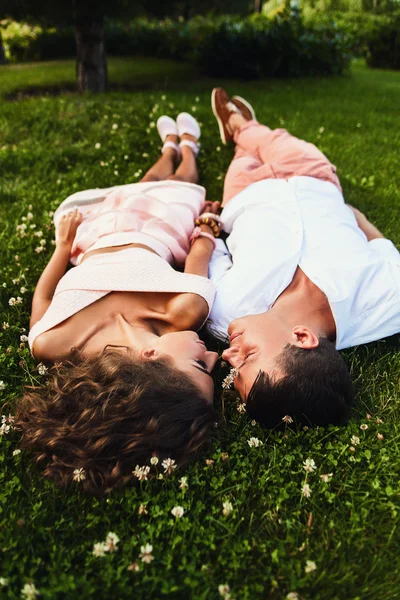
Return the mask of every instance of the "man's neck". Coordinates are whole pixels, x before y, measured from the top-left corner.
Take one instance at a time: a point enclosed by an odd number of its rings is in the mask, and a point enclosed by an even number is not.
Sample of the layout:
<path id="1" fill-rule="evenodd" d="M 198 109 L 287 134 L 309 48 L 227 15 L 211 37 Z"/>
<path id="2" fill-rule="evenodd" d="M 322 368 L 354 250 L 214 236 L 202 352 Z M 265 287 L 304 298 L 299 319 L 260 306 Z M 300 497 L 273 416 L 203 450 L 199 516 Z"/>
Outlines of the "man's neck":
<path id="1" fill-rule="evenodd" d="M 302 270 L 298 266 L 292 281 L 289 285 L 276 300 L 271 309 L 289 324 L 302 324 L 311 328 L 318 332 L 320 337 L 326 337 L 333 342 L 336 338 L 336 326 L 328 300 L 324 293 L 308 278 Z"/>

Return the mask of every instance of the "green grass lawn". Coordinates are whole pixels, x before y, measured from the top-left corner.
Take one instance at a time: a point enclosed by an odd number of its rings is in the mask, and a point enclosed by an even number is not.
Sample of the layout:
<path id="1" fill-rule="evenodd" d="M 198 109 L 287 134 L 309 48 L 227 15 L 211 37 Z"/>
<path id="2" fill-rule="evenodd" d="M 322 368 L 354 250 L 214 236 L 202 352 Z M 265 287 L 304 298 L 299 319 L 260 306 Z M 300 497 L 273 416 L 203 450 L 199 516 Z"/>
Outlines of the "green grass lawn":
<path id="1" fill-rule="evenodd" d="M 399 348 L 397 337 L 344 352 L 359 391 L 351 422 L 346 426 L 281 432 L 264 431 L 238 412 L 235 393 L 218 391 L 227 368 L 216 371 L 216 406 L 223 414 L 226 425 L 217 431 L 218 438 L 211 451 L 189 467 L 164 480 L 149 481 L 99 500 L 83 496 L 77 484 L 63 492 L 41 478 L 29 456 L 18 452 L 18 432 L 0 435 L 0 598 L 20 598 L 23 587 L 32 581 L 44 599 L 118 598 L 243 599 L 393 600 L 400 597 L 399 522 L 400 497 Z M 221 198 L 224 175 L 233 151 L 222 146 L 208 100 L 213 82 L 199 78 L 188 65 L 168 61 L 111 59 L 109 80 L 131 90 L 81 97 L 73 93 L 8 101 L 7 97 L 21 90 L 43 87 L 71 89 L 74 79 L 73 61 L 0 67 L 0 294 L 0 402 L 7 405 L 2 414 L 9 415 L 24 383 L 45 382 L 20 336 L 27 333 L 33 289 L 51 253 L 53 232 L 50 214 L 67 195 L 79 189 L 110 186 L 138 180 L 158 155 L 160 144 L 154 124 L 163 112 L 174 116 L 183 110 L 192 111 L 202 124 L 202 151 L 199 157 L 200 176 L 211 200 Z M 400 73 L 367 70 L 362 63 L 355 63 L 350 74 L 339 78 L 252 82 L 225 82 L 228 90 L 251 99 L 259 119 L 274 128 L 282 127 L 318 145 L 337 166 L 347 201 L 361 209 L 400 247 L 400 206 L 398 150 L 400 146 Z M 109 531 L 119 535 L 117 550 L 96 558 L 92 545 L 105 540 Z M 154 559 L 148 565 L 139 558 L 143 545 L 152 544 Z M 306 472 L 302 464 L 309 458 L 315 461 L 316 471 Z M 170 513 L 177 504 L 186 510 L 180 520 Z M 249 437 L 258 437 L 263 443 L 257 448 L 248 446 Z M 308 499 L 301 492 L 306 481 L 312 490 Z M 223 503 L 231 502 L 232 512 L 223 515 Z M 182 476 L 187 477 L 188 489 L 179 487 Z M 9 299 L 20 297 L 22 302 L 10 306 Z M 327 483 L 320 476 L 332 473 Z"/>

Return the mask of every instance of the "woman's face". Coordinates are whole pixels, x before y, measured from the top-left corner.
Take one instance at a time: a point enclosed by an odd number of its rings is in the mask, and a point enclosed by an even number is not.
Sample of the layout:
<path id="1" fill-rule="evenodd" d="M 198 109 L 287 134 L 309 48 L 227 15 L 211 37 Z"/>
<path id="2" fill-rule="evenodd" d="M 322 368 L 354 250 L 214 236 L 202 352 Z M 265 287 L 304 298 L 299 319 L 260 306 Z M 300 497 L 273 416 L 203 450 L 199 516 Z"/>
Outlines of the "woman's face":
<path id="1" fill-rule="evenodd" d="M 211 374 L 218 358 L 218 352 L 208 351 L 204 343 L 194 331 L 182 331 L 169 333 L 157 338 L 152 345 L 158 356 L 167 356 L 171 358 L 175 367 L 188 375 L 207 400 L 212 404 L 214 395 L 214 383 Z"/>

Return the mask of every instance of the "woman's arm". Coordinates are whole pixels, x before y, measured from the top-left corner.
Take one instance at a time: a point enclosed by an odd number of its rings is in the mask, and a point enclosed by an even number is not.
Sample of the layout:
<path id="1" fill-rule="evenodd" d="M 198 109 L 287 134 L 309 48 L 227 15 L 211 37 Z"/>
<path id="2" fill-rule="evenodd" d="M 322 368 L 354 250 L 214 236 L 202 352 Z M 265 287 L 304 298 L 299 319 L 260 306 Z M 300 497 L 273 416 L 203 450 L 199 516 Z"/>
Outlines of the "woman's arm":
<path id="1" fill-rule="evenodd" d="M 214 245 L 212 241 L 205 237 L 199 237 L 194 240 L 185 262 L 185 267 L 184 272 L 190 274 L 196 274 L 208 278 L 208 268 L 211 256 L 214 249 Z M 212 231 L 211 228 L 204 224 L 199 227 L 204 232 L 212 235 Z"/>
<path id="2" fill-rule="evenodd" d="M 69 261 L 71 249 L 75 236 L 77 228 L 82 221 L 82 216 L 76 208 L 75 210 L 62 216 L 57 229 L 57 237 L 56 248 L 50 260 L 42 274 L 36 286 L 32 302 L 32 311 L 30 322 L 30 327 L 40 320 L 46 311 L 51 302 L 58 283 L 65 273 Z"/>

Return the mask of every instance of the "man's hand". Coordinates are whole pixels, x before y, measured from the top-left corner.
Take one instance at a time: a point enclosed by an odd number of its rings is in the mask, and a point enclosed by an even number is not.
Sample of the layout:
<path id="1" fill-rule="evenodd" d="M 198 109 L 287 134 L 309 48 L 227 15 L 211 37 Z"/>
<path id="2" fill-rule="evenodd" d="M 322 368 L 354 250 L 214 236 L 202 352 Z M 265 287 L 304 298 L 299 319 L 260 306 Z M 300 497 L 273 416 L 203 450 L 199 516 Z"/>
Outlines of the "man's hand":
<path id="1" fill-rule="evenodd" d="M 345 205 L 350 208 L 354 214 L 357 222 L 358 227 L 363 231 L 366 236 L 368 241 L 380 238 L 384 238 L 384 236 L 367 218 L 363 213 L 356 208 L 348 204 Z"/>
<path id="2" fill-rule="evenodd" d="M 220 213 L 221 209 L 221 205 L 219 201 L 214 201 L 206 200 L 204 208 L 202 212 L 209 212 L 217 215 Z"/>
<path id="3" fill-rule="evenodd" d="M 73 244 L 78 226 L 82 223 L 83 217 L 76 207 L 74 210 L 65 214 L 60 218 L 57 228 L 57 232 L 56 239 L 57 239 L 56 246 L 58 247 L 62 246 L 70 248 Z"/>

